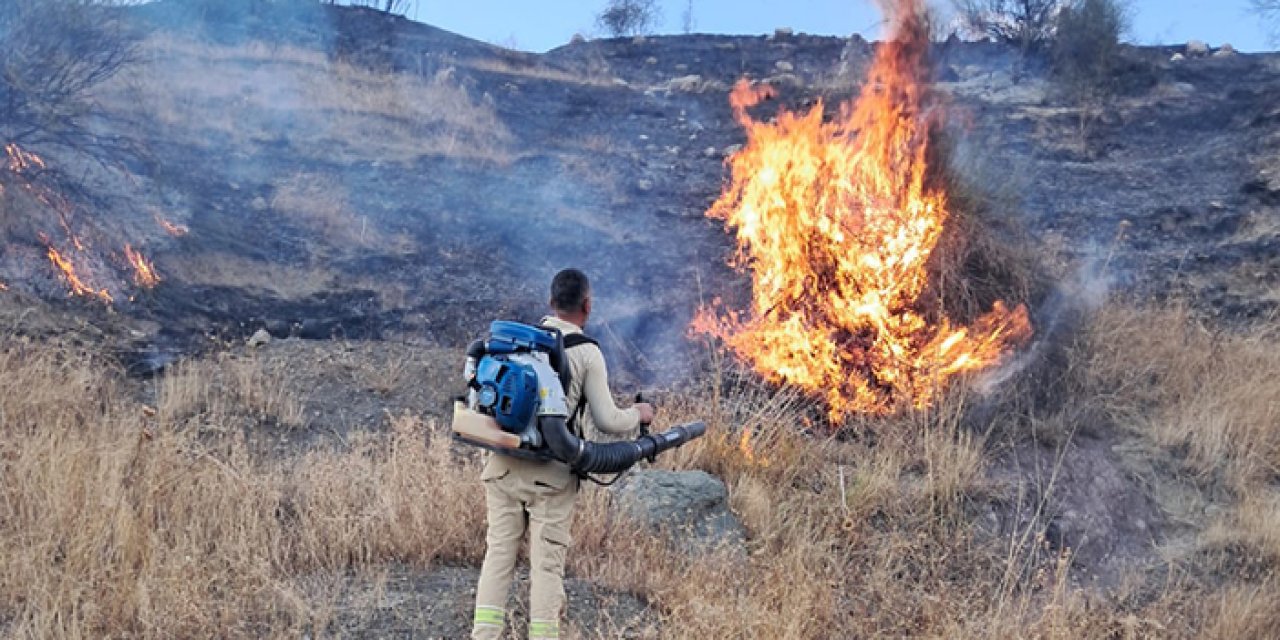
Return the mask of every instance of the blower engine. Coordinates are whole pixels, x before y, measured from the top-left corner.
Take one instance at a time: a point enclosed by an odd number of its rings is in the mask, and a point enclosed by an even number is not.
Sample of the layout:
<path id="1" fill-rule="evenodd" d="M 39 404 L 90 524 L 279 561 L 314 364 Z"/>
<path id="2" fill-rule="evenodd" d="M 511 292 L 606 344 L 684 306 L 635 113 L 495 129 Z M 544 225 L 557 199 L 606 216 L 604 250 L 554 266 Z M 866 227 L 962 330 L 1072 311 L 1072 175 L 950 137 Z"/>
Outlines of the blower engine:
<path id="1" fill-rule="evenodd" d="M 633 441 L 602 443 L 591 442 L 572 433 L 567 424 L 570 414 L 564 394 L 570 375 L 562 334 L 556 329 L 505 321 L 493 321 L 487 339 L 474 341 L 467 350 L 464 374 L 468 388 L 466 397 L 455 402 L 452 427 L 455 439 L 506 455 L 533 460 L 558 460 L 567 464 L 577 473 L 621 473 L 643 459 L 653 460 L 656 455 L 704 435 L 705 423 L 697 422 L 677 426 L 659 434 L 645 434 Z"/>

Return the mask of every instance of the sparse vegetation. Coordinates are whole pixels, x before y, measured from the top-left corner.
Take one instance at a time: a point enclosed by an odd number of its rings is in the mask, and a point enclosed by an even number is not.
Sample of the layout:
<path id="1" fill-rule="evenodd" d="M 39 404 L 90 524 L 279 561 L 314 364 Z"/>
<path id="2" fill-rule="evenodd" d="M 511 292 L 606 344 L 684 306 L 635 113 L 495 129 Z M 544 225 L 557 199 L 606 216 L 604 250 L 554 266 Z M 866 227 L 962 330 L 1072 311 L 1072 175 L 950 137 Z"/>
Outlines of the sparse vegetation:
<path id="1" fill-rule="evenodd" d="M 645 35 L 651 32 L 656 25 L 659 15 L 656 0 L 609 0 L 605 7 L 597 17 L 598 24 L 614 37 Z"/>
<path id="2" fill-rule="evenodd" d="M 1036 50 L 1046 45 L 1052 39 L 1055 15 L 1063 4 L 1062 0 L 953 0 L 954 8 L 967 27 L 974 33 L 1017 46 L 1024 51 Z"/>
<path id="3" fill-rule="evenodd" d="M 0 4 L 0 49 L 5 55 L 0 61 L 0 143 L 42 146 L 52 145 L 89 152 L 95 156 L 120 150 L 128 145 L 124 140 L 91 132 L 84 122 L 90 110 L 86 97 L 91 90 L 108 80 L 136 59 L 137 39 L 118 18 L 111 6 L 116 3 L 99 0 L 7 0 Z"/>
<path id="4" fill-rule="evenodd" d="M 273 143 L 280 122 L 291 123 L 290 138 L 298 148 L 319 151 L 321 160 L 375 158 L 382 162 L 411 162 L 426 155 L 466 158 L 502 164 L 511 158 L 506 146 L 512 138 L 491 104 L 470 94 L 454 69 L 447 66 L 425 78 L 411 73 L 380 71 L 329 59 L 322 51 L 256 42 L 239 47 L 156 36 L 143 43 L 142 52 L 152 62 L 137 65 L 132 73 L 124 74 L 101 93 L 104 100 L 142 105 L 147 122 L 165 127 L 174 136 L 189 136 L 199 146 L 222 141 L 238 148 Z"/>
<path id="5" fill-rule="evenodd" d="M 1080 132 L 1082 140 L 1086 138 L 1090 126 L 1108 107 L 1117 90 L 1116 74 L 1124 61 L 1119 39 L 1127 27 L 1126 10 L 1119 0 L 1074 0 L 1062 8 L 1055 21 L 1056 31 L 1051 48 L 1053 73 L 1064 94 L 1080 109 Z"/>
<path id="6" fill-rule="evenodd" d="M 1276 42 L 1280 41 L 1280 0 L 1251 0 L 1251 5 L 1254 10 L 1262 19 L 1265 26 L 1268 30 L 1272 42 Z"/>

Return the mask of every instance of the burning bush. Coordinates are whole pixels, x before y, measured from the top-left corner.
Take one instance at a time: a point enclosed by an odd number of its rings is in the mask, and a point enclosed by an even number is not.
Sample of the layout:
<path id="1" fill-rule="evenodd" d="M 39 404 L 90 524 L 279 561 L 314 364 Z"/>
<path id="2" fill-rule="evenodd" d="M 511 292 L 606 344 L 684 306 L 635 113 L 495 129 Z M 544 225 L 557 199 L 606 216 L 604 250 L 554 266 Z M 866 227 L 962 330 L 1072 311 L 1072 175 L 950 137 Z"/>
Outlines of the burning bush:
<path id="1" fill-rule="evenodd" d="M 841 107 L 839 119 L 826 123 L 821 103 L 803 116 L 783 111 L 774 124 L 754 120 L 746 110 L 774 93 L 771 88 L 741 82 L 730 97 L 738 119 L 748 132 L 748 145 L 731 159 L 732 184 L 708 213 L 736 232 L 739 248 L 736 265 L 752 271 L 752 304 L 746 313 L 704 310 L 695 321 L 695 330 L 717 336 L 769 380 L 794 384 L 826 399 L 834 422 L 852 413 L 888 414 L 903 407 L 929 407 L 950 377 L 991 367 L 1031 334 L 1026 307 L 998 299 L 960 323 L 948 311 L 941 273 L 954 273 L 965 265 L 935 251 L 949 231 L 952 209 L 946 189 L 944 166 L 932 149 L 940 120 L 928 87 L 928 27 L 920 1 L 904 0 L 893 17 L 892 40 L 881 46 L 861 97 Z"/>

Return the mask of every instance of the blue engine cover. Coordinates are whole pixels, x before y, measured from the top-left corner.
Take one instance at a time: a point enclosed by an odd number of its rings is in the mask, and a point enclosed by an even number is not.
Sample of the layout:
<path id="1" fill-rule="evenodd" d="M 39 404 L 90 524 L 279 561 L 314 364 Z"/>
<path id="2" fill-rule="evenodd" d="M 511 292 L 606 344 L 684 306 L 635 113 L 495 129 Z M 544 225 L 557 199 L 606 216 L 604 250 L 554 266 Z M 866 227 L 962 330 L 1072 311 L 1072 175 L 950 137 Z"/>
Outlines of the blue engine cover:
<path id="1" fill-rule="evenodd" d="M 489 338 L 486 344 L 487 353 L 491 355 L 499 355 L 526 351 L 538 351 L 550 353 L 557 347 L 557 337 L 555 332 L 551 330 L 517 322 L 507 321 L 493 321 L 490 326 Z"/>
<path id="2" fill-rule="evenodd" d="M 502 356 L 487 355 L 479 361 L 476 371 L 476 382 L 479 386 L 477 393 L 477 405 L 493 415 L 501 428 L 512 433 L 519 433 L 525 430 L 537 412 L 540 404 L 539 385 L 537 374 L 532 366 L 508 360 Z"/>

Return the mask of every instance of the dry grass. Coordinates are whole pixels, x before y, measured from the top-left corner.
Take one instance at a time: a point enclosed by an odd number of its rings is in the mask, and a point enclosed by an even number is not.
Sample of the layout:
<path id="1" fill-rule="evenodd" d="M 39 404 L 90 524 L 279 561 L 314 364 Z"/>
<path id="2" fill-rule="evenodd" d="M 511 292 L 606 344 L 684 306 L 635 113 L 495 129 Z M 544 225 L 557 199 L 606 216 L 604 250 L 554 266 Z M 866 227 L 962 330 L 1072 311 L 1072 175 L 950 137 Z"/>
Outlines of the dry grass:
<path id="1" fill-rule="evenodd" d="M 1081 401 L 1095 402 L 1131 435 L 1181 467 L 1206 493 L 1227 492 L 1232 504 L 1205 521 L 1191 550 L 1158 577 L 1139 575 L 1110 595 L 1073 588 L 1070 553 L 1047 552 L 1036 530 L 997 535 L 978 526 L 977 509 L 995 489 L 987 478 L 990 444 L 966 426 L 968 396 L 956 393 L 932 411 L 855 425 L 857 437 L 841 440 L 804 435 L 799 427 L 822 410 L 796 394 L 715 376 L 664 404 L 665 420 L 706 419 L 709 436 L 660 460 L 663 467 L 707 469 L 727 482 L 732 506 L 750 533 L 746 548 L 687 555 L 681 546 L 610 515 L 608 492 L 590 489 L 579 502 L 570 572 L 595 584 L 638 595 L 662 617 L 662 638 L 980 637 L 985 638 L 1274 637 L 1280 628 L 1280 598 L 1274 571 L 1280 563 L 1280 497 L 1270 485 L 1276 452 L 1276 348 L 1264 329 L 1227 332 L 1203 328 L 1183 310 L 1107 308 L 1089 323 L 1072 355 Z M 457 456 L 433 426 L 408 416 L 394 418 L 389 434 L 353 433 L 345 447 L 304 452 L 286 460 L 258 453 L 245 436 L 294 412 L 253 358 L 224 358 L 181 367 L 157 383 L 157 412 L 149 418 L 118 371 L 102 358 L 70 347 L 9 340 L 0 354 L 0 632 L 17 637 L 289 637 L 335 631 L 333 600 L 300 585 L 319 576 L 367 575 L 374 589 L 389 567 L 479 562 L 484 514 L 474 458 Z M 386 388 L 404 384 L 393 363 L 388 363 Z M 585 637 L 617 637 L 616 629 L 580 629 Z M 743 431 L 751 432 L 751 455 L 742 449 Z"/>
<path id="2" fill-rule="evenodd" d="M 356 438 L 346 450 L 312 452 L 287 462 L 254 455 L 240 432 L 204 439 L 182 425 L 199 419 L 216 425 L 231 419 L 222 413 L 244 402 L 252 412 L 270 399 L 249 394 L 232 401 L 208 392 L 197 370 L 185 369 L 161 389 L 161 411 L 152 419 L 124 394 L 117 371 L 91 354 L 65 349 L 10 344 L 0 357 L 4 430 L 0 437 L 0 630 L 8 637 L 296 637 L 322 627 L 329 614 L 296 587 L 294 577 L 323 570 L 338 578 L 342 571 L 395 560 L 425 565 L 442 559 L 475 561 L 477 551 L 469 542 L 483 527 L 474 465 L 453 458 L 445 438 L 424 439 L 424 425 L 410 417 L 396 418 L 389 436 Z"/>
<path id="3" fill-rule="evenodd" d="M 367 215 L 359 215 L 354 209 L 347 190 L 340 182 L 339 176 L 300 172 L 277 183 L 270 204 L 272 210 L 311 232 L 308 237 L 322 238 L 331 246 L 347 248 L 385 245 L 385 240 L 380 232 L 370 224 Z"/>
<path id="4" fill-rule="evenodd" d="M 304 157 L 325 162 L 371 160 L 391 163 L 412 162 L 423 155 L 438 155 L 505 164 L 510 158 L 506 146 L 511 138 L 492 104 L 472 96 L 449 68 L 427 79 L 413 74 L 376 71 L 329 59 L 321 51 L 253 43 L 234 47 L 156 36 L 143 43 L 146 62 L 108 84 L 99 99 L 110 109 L 130 113 L 167 129 L 166 136 L 203 145 L 220 142 L 248 152 L 259 145 L 274 145 L 287 138 L 290 149 Z"/>

